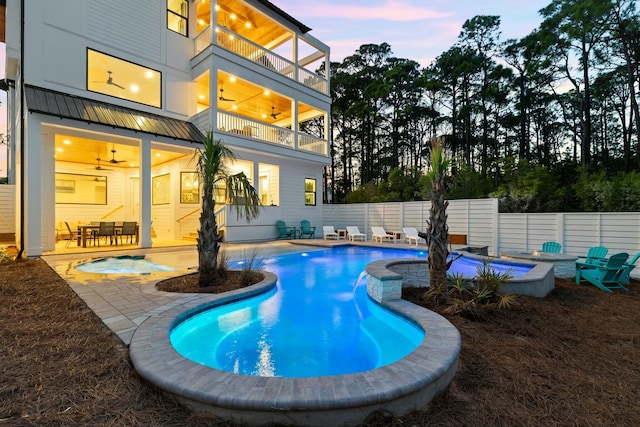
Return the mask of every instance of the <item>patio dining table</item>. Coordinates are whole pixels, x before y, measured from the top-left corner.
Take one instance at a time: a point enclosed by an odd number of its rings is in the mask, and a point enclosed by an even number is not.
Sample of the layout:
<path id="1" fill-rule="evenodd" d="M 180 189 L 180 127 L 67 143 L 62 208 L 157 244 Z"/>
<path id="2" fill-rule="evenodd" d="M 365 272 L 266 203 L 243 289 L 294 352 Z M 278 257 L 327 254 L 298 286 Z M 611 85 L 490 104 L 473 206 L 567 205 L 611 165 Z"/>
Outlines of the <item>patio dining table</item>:
<path id="1" fill-rule="evenodd" d="M 87 235 L 91 236 L 93 230 L 100 230 L 100 224 L 83 224 L 78 226 L 78 237 L 77 242 L 78 246 L 82 246 L 83 248 L 87 248 Z M 118 230 L 122 231 L 123 226 L 122 222 L 115 224 L 114 231 L 117 235 Z M 136 224 L 135 242 L 138 243 L 139 235 L 139 226 Z M 117 246 L 117 239 L 116 244 Z"/>

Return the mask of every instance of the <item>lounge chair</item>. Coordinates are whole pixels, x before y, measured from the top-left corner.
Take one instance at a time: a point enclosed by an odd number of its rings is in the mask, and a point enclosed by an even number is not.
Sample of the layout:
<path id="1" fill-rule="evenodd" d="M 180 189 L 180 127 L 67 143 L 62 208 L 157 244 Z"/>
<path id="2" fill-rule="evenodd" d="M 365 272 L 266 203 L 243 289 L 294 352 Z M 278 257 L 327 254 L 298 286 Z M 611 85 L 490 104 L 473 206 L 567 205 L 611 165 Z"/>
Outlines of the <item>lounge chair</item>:
<path id="1" fill-rule="evenodd" d="M 635 264 L 636 262 L 640 257 L 640 252 L 638 252 L 627 262 L 624 265 L 624 271 L 621 276 L 620 281 L 623 284 L 630 284 L 630 275 L 631 271 L 635 268 Z"/>
<path id="2" fill-rule="evenodd" d="M 426 241 L 423 238 L 418 235 L 418 232 L 416 228 L 412 227 L 404 227 L 403 230 L 404 236 L 404 240 L 410 244 L 415 241 L 416 246 L 418 246 L 419 241 L 424 241 L 426 245 Z"/>
<path id="3" fill-rule="evenodd" d="M 314 237 L 316 227 L 314 226 L 310 226 L 310 222 L 307 220 L 303 220 L 299 223 L 301 224 L 300 237 L 301 238 L 310 238 Z"/>
<path id="4" fill-rule="evenodd" d="M 326 240 L 332 239 L 337 240 L 339 240 L 339 235 L 336 231 L 333 226 L 323 226 L 323 239 Z"/>
<path id="5" fill-rule="evenodd" d="M 541 252 L 546 253 L 560 253 L 561 251 L 562 246 L 560 243 L 553 241 L 543 242 Z"/>
<path id="6" fill-rule="evenodd" d="M 276 224 L 278 231 L 278 235 L 275 239 L 295 239 L 296 237 L 296 228 L 294 227 L 287 227 L 285 222 L 280 220 L 276 222 Z"/>
<path id="7" fill-rule="evenodd" d="M 383 227 L 371 227 L 372 233 L 372 241 L 378 241 L 381 243 L 385 241 L 396 243 L 396 236 L 391 234 L 389 234 L 385 231 Z"/>
<path id="8" fill-rule="evenodd" d="M 585 280 L 597 287 L 607 292 L 612 293 L 612 289 L 619 289 L 628 290 L 621 282 L 621 278 L 625 271 L 625 263 L 629 257 L 628 253 L 618 253 L 610 257 L 604 265 L 598 264 L 591 264 L 585 269 L 576 268 L 576 284 L 579 285 L 581 280 Z"/>
<path id="9" fill-rule="evenodd" d="M 348 239 L 352 241 L 356 241 L 360 240 L 362 241 L 366 241 L 366 234 L 360 232 L 358 227 L 356 226 L 348 226 L 346 227 L 348 238 Z"/>

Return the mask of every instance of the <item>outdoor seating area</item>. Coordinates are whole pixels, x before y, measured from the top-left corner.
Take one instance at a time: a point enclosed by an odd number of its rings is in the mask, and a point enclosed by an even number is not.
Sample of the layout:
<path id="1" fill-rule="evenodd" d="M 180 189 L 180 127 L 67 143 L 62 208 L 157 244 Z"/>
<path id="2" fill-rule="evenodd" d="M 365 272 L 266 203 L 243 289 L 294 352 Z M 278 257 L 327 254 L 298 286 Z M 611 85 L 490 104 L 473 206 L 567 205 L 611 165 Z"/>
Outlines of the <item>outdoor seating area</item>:
<path id="1" fill-rule="evenodd" d="M 139 227 L 137 221 L 125 221 L 121 222 L 111 221 L 92 221 L 88 222 L 78 221 L 63 221 L 58 229 L 57 241 L 66 241 L 65 248 L 69 248 L 72 242 L 75 241 L 77 246 L 85 248 L 90 245 L 96 247 L 103 245 L 114 245 L 137 244 L 139 240 Z"/>
<path id="2" fill-rule="evenodd" d="M 614 289 L 629 290 L 624 286 L 630 284 L 630 273 L 635 268 L 635 264 L 640 257 L 640 252 L 636 253 L 630 260 L 628 253 L 624 252 L 617 253 L 607 258 L 608 248 L 600 246 L 590 248 L 586 256 L 583 261 L 576 261 L 575 283 L 579 286 L 583 280 L 606 292 L 612 293 Z"/>
<path id="3" fill-rule="evenodd" d="M 277 240 L 286 239 L 302 239 L 304 238 L 309 239 L 315 237 L 315 233 L 316 227 L 311 225 L 309 220 L 301 220 L 299 228 L 295 226 L 288 226 L 283 220 L 278 220 L 276 223 L 278 233 L 276 237 Z"/>

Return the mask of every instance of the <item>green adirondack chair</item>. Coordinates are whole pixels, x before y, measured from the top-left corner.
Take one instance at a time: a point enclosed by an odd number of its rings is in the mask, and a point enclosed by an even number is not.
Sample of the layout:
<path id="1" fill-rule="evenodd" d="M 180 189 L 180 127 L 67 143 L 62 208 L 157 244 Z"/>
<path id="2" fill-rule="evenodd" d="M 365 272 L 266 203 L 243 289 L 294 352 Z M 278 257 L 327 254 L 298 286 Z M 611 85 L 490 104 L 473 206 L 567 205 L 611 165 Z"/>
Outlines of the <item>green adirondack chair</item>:
<path id="1" fill-rule="evenodd" d="M 299 223 L 301 224 L 300 237 L 301 238 L 311 238 L 315 235 L 315 231 L 316 227 L 314 226 L 310 226 L 310 222 L 307 220 L 303 220 Z"/>
<path id="2" fill-rule="evenodd" d="M 576 284 L 579 285 L 581 280 L 585 280 L 597 287 L 607 292 L 612 293 L 612 289 L 617 289 L 628 290 L 621 282 L 621 277 L 625 270 L 625 263 L 629 257 L 628 253 L 618 253 L 610 257 L 605 264 L 601 265 L 592 264 L 586 269 L 577 268 L 576 273 Z"/>
<path id="3" fill-rule="evenodd" d="M 562 246 L 560 243 L 553 241 L 543 242 L 541 252 L 548 253 L 560 253 L 561 251 Z"/>
<path id="4" fill-rule="evenodd" d="M 640 252 L 638 252 L 627 262 L 624 265 L 624 271 L 621 276 L 620 281 L 623 284 L 630 284 L 630 275 L 631 271 L 635 268 L 635 264 L 636 262 L 640 257 Z"/>
<path id="5" fill-rule="evenodd" d="M 280 220 L 276 222 L 276 224 L 278 231 L 278 235 L 275 239 L 295 239 L 296 237 L 296 228 L 294 227 L 287 227 L 285 222 Z"/>

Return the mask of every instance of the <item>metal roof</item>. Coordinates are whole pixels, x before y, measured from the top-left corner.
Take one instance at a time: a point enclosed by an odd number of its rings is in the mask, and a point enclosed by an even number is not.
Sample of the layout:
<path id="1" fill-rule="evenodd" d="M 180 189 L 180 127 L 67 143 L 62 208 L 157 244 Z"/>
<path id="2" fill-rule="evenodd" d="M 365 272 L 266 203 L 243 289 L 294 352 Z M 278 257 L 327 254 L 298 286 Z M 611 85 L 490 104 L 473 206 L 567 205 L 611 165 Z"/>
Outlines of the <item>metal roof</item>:
<path id="1" fill-rule="evenodd" d="M 25 85 L 25 93 L 28 110 L 33 113 L 39 113 L 89 123 L 105 125 L 115 128 L 123 129 L 192 142 L 203 143 L 205 137 L 192 123 L 103 102 L 29 85 Z"/>

